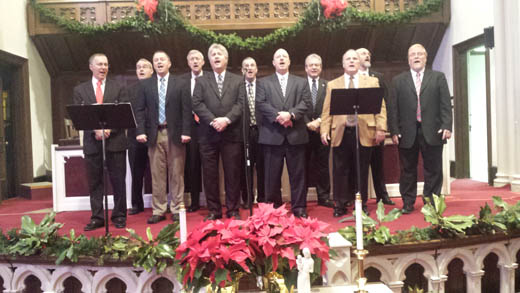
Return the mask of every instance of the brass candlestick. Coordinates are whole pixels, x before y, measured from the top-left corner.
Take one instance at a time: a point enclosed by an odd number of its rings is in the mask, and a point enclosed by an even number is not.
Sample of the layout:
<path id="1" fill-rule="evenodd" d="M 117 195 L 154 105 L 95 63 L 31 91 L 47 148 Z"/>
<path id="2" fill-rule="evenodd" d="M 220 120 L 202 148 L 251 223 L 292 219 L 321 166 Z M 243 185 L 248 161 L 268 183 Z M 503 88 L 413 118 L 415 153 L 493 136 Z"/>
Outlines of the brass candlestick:
<path id="1" fill-rule="evenodd" d="M 364 274 L 364 260 L 368 254 L 368 250 L 364 249 L 360 250 L 355 249 L 357 250 L 354 250 L 354 254 L 357 256 L 358 264 L 358 272 L 357 287 L 355 291 L 354 289 L 354 292 L 363 293 L 369 293 L 367 292 L 369 291 L 365 290 L 365 285 L 367 281 L 367 280 Z"/>

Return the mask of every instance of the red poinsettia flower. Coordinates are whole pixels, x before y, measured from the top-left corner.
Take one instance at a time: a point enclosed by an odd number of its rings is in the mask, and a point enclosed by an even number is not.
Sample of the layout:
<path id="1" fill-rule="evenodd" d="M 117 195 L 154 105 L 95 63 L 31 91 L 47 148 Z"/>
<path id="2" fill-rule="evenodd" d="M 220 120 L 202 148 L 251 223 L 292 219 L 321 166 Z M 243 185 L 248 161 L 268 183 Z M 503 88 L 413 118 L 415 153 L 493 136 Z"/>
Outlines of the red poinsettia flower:
<path id="1" fill-rule="evenodd" d="M 158 2 L 158 0 L 138 0 L 138 4 L 137 8 L 139 12 L 143 7 L 145 12 L 153 23 L 154 19 L 154 14 L 157 10 Z"/>
<path id="2" fill-rule="evenodd" d="M 324 10 L 323 13 L 326 18 L 331 18 L 332 16 L 333 15 L 340 16 L 342 15 L 342 11 L 348 6 L 348 4 L 347 0 L 321 0 L 321 4 Z"/>

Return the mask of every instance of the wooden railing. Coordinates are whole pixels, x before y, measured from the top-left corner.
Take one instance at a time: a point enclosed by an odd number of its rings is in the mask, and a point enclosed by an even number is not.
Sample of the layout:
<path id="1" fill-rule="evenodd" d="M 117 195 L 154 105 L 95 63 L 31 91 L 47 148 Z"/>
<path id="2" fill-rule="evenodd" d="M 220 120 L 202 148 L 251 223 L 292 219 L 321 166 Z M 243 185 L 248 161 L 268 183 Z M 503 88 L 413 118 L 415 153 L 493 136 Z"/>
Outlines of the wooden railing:
<path id="1" fill-rule="evenodd" d="M 311 0 L 198 0 L 192 1 L 188 0 L 172 1 L 188 21 L 194 25 L 203 28 L 217 30 L 271 29 L 291 25 L 300 17 Z M 119 0 L 37 0 L 37 2 L 52 9 L 58 14 L 73 20 L 77 20 L 83 23 L 100 24 L 118 21 L 134 15 L 137 7 L 136 1 Z M 348 5 L 362 11 L 372 11 L 386 13 L 392 13 L 404 11 L 423 3 L 423 0 L 350 0 Z M 29 7 L 29 31 L 31 35 L 57 33 L 61 31 L 53 24 L 39 17 L 35 11 Z"/>

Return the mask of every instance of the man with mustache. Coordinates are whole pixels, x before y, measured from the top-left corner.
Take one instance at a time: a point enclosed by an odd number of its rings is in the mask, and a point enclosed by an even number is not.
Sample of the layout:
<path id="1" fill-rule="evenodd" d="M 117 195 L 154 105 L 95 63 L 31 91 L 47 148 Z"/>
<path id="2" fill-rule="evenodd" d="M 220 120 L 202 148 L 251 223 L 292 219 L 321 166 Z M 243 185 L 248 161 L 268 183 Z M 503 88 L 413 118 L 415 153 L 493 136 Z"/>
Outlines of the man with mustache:
<path id="1" fill-rule="evenodd" d="M 393 142 L 399 146 L 399 156 L 401 169 L 399 189 L 403 200 L 403 213 L 408 214 L 413 211 L 417 193 L 417 175 L 418 153 L 422 153 L 424 171 L 424 181 L 423 196 L 432 200 L 432 194 L 440 195 L 442 185 L 442 154 L 444 142 L 451 137 L 452 119 L 451 97 L 446 79 L 443 73 L 431 70 L 425 68 L 427 61 L 427 52 L 421 44 L 413 44 L 408 51 L 408 61 L 410 69 L 400 74 L 393 79 L 392 93 L 390 97 L 390 130 Z"/>
<path id="2" fill-rule="evenodd" d="M 191 204 L 187 209 L 188 212 L 194 212 L 200 209 L 200 194 L 202 186 L 201 179 L 201 162 L 198 138 L 198 134 L 197 134 L 200 122 L 199 118 L 194 112 L 193 114 L 191 133 L 192 134 L 191 139 L 187 146 L 187 158 L 185 168 L 185 181 L 190 190 Z M 192 97 L 196 82 L 196 79 L 204 74 L 203 67 L 205 63 L 203 54 L 197 50 L 190 50 L 187 55 L 187 61 L 191 71 L 180 76 L 181 78 L 185 80 L 185 85 L 189 87 L 190 95 Z"/>
<path id="3" fill-rule="evenodd" d="M 373 146 L 380 144 L 384 139 L 387 125 L 386 120 L 386 107 L 383 100 L 379 114 L 364 114 L 358 115 L 358 122 L 354 115 L 330 115 L 331 94 L 333 89 L 350 88 L 364 88 L 379 87 L 379 83 L 377 78 L 359 74 L 360 58 L 355 50 L 349 49 L 343 56 L 343 62 L 344 74 L 328 83 L 327 92 L 323 108 L 320 132 L 323 145 L 331 145 L 333 149 L 333 192 L 335 203 L 333 217 L 339 217 L 347 213 L 346 205 L 347 201 L 355 199 L 355 185 L 352 181 L 359 177 L 360 186 L 358 188 L 362 198 L 362 209 L 368 215 L 367 203 L 368 197 L 368 170 Z M 356 174 L 356 144 L 359 144 L 359 152 L 360 174 Z M 356 138 L 356 123 L 359 129 L 359 142 Z"/>
<path id="4" fill-rule="evenodd" d="M 243 78 L 226 70 L 228 62 L 228 51 L 222 44 L 212 44 L 208 51 L 208 56 L 213 71 L 198 78 L 193 92 L 193 110 L 200 117 L 199 136 L 200 150 L 202 162 L 203 179 L 204 189 L 208 205 L 209 213 L 206 220 L 214 220 L 222 218 L 222 210 L 219 193 L 219 157 L 222 157 L 224 173 L 227 214 L 228 218 L 240 219 L 239 209 L 240 199 L 240 181 L 243 149 L 242 144 L 243 140 L 242 129 L 242 110 L 245 92 Z"/>
<path id="5" fill-rule="evenodd" d="M 372 173 L 373 184 L 376 195 L 376 202 L 382 201 L 386 205 L 395 205 L 395 203 L 389 198 L 385 183 L 383 162 L 384 146 L 384 140 L 378 145 L 373 147 L 371 160 L 370 162 L 370 166 Z M 358 48 L 356 51 L 360 57 L 360 68 L 359 70 L 360 74 L 375 77 L 379 80 L 379 84 L 384 90 L 384 97 L 385 103 L 387 103 L 388 91 L 387 87 L 382 74 L 371 70 L 371 53 L 365 48 Z"/>
<path id="6" fill-rule="evenodd" d="M 306 169 L 307 187 L 316 186 L 316 190 L 318 198 L 318 205 L 333 208 L 335 203 L 330 199 L 329 157 L 330 151 L 330 147 L 326 146 L 321 143 L 320 133 L 321 115 L 328 81 L 319 78 L 322 71 L 322 60 L 320 56 L 316 54 L 309 54 L 305 60 L 305 70 L 307 74 L 308 87 L 311 94 L 311 99 L 312 105 L 306 115 L 308 120 L 307 127 L 309 138 L 309 142 L 306 148 Z"/>
<path id="7" fill-rule="evenodd" d="M 90 222 L 84 227 L 84 231 L 89 231 L 104 227 L 105 221 L 103 209 L 103 164 L 102 141 L 104 135 L 106 146 L 106 161 L 109 177 L 114 191 L 114 207 L 110 218 L 116 228 L 124 228 L 126 224 L 126 214 L 127 210 L 125 181 L 126 173 L 126 155 L 127 141 L 124 129 L 98 129 L 90 131 L 84 131 L 83 138 L 83 153 L 84 151 L 92 214 Z M 92 73 L 92 79 L 75 87 L 73 93 L 73 100 L 75 104 L 94 104 L 128 102 L 127 94 L 123 87 L 113 80 L 107 80 L 109 66 L 107 56 L 97 52 L 89 58 L 89 67 Z"/>
<path id="8" fill-rule="evenodd" d="M 282 206 L 281 187 L 281 178 L 283 169 L 284 157 L 287 164 L 291 190 L 291 210 L 296 217 L 307 217 L 306 205 L 307 189 L 305 185 L 305 146 L 308 142 L 308 136 L 306 124 L 307 120 L 305 116 L 309 108 L 312 107 L 310 94 L 306 80 L 300 77 L 289 74 L 290 59 L 286 49 L 278 49 L 273 56 L 273 63 L 276 73 L 259 80 L 257 85 L 256 108 L 261 118 L 259 133 L 259 143 L 263 144 L 265 160 L 265 178 L 266 198 L 267 202 L 273 202 L 275 207 Z"/>
<path id="9" fill-rule="evenodd" d="M 249 178 L 251 186 L 254 186 L 253 168 L 256 168 L 257 182 L 257 202 L 265 202 L 265 180 L 264 157 L 262 145 L 258 143 L 259 134 L 258 125 L 260 124 L 261 116 L 257 114 L 255 107 L 256 101 L 257 76 L 258 70 L 256 62 L 252 57 L 246 57 L 242 62 L 242 72 L 244 76 L 245 82 L 246 98 L 244 104 L 246 116 L 244 121 L 245 125 L 246 135 L 244 139 L 248 140 L 251 171 L 250 178 Z M 249 208 L 246 187 L 246 183 L 245 172 L 242 172 L 241 182 L 242 186 L 242 199 L 244 208 Z M 250 201 L 254 202 L 254 190 Z"/>
<path id="10" fill-rule="evenodd" d="M 144 211 L 143 192 L 143 181 L 146 168 L 148 161 L 148 150 L 146 144 L 136 141 L 136 129 L 127 129 L 127 135 L 129 143 L 128 157 L 132 176 L 132 198 L 131 196 L 132 207 L 128 213 L 130 215 L 134 215 Z M 147 59 L 141 58 L 136 64 L 136 74 L 138 78 L 138 82 L 137 82 L 129 88 L 129 94 L 134 112 L 137 106 L 138 92 L 141 85 L 141 81 L 150 78 L 154 72 L 152 64 Z"/>
<path id="11" fill-rule="evenodd" d="M 154 224 L 166 219 L 165 215 L 168 203 L 167 185 L 172 196 L 170 207 L 173 221 L 179 221 L 179 209 L 184 197 L 184 180 L 185 146 L 191 139 L 191 102 L 189 92 L 182 79 L 170 75 L 171 59 L 165 51 L 156 51 L 153 56 L 153 63 L 156 74 L 142 83 L 139 93 L 137 112 L 136 118 L 138 123 L 136 140 L 143 143 L 147 143 L 152 179 L 152 203 L 153 215 L 147 220 L 147 224 Z"/>

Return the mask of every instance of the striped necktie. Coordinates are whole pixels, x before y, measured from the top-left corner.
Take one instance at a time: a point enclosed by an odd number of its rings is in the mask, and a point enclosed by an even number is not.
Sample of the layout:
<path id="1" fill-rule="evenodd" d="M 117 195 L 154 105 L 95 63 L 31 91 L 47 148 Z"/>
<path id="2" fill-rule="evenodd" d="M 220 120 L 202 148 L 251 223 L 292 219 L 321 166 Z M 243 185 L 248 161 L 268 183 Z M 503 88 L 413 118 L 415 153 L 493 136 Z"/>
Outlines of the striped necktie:
<path id="1" fill-rule="evenodd" d="M 166 117 L 165 116 L 165 108 L 166 90 L 165 79 L 164 77 L 160 79 L 159 99 L 159 119 L 158 123 L 160 124 L 164 124 L 165 122 Z"/>
<path id="2" fill-rule="evenodd" d="M 317 88 L 316 79 L 313 78 L 312 81 L 311 95 L 312 101 L 313 109 L 315 109 L 317 101 L 317 94 L 318 90 Z"/>
<path id="3" fill-rule="evenodd" d="M 417 121 L 420 122 L 422 121 L 421 112 L 420 98 L 421 84 L 421 77 L 420 72 L 417 72 L 416 75 L 416 80 L 415 84 L 417 95 L 417 108 L 416 113 Z"/>

